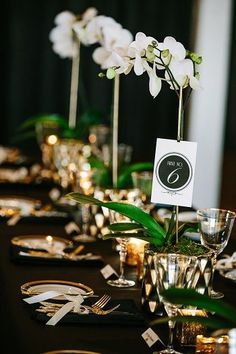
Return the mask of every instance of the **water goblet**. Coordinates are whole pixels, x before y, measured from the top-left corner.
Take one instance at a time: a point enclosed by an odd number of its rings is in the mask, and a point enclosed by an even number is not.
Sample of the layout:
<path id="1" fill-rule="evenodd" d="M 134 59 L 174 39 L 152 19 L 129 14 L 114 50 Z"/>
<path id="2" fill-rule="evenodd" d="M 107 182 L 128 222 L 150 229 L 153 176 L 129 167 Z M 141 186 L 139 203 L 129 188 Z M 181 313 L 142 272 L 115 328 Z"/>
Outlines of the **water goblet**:
<path id="1" fill-rule="evenodd" d="M 213 290 L 213 281 L 215 268 L 217 260 L 217 256 L 223 251 L 227 244 L 232 230 L 236 214 L 233 212 L 228 210 L 213 208 L 206 208 L 197 210 L 197 216 L 199 227 L 201 243 L 208 248 L 213 251 L 212 266 L 212 272 L 211 283 L 209 286 L 209 296 L 213 298 L 218 299 L 224 297 L 223 293 Z"/>
<path id="2" fill-rule="evenodd" d="M 170 253 L 155 253 L 154 258 L 154 263 L 156 274 L 156 281 L 157 291 L 159 295 L 160 300 L 163 304 L 166 312 L 169 317 L 176 316 L 180 307 L 181 309 L 182 304 L 173 304 L 167 301 L 162 295 L 162 291 L 172 288 L 187 288 L 194 287 L 194 283 L 195 275 L 196 270 L 197 258 L 193 256 L 187 256 L 182 254 Z M 175 354 L 181 354 L 173 348 L 173 337 L 174 333 L 175 321 L 169 319 L 168 323 L 169 329 L 169 336 L 168 341 L 167 348 L 158 352 L 158 353 Z"/>
<path id="3" fill-rule="evenodd" d="M 108 284 L 115 287 L 121 287 L 119 288 L 127 287 L 131 287 L 135 285 L 135 281 L 126 279 L 125 274 L 125 265 L 127 253 L 127 247 L 129 240 L 129 238 L 119 237 L 115 239 L 118 242 L 119 246 L 119 253 L 120 261 L 119 259 L 120 265 L 120 273 L 119 278 L 114 280 L 112 279 L 108 280 L 107 283 Z M 119 213 L 112 210 L 109 210 L 110 220 L 111 223 L 118 222 L 132 222 L 127 218 Z"/>
<path id="4" fill-rule="evenodd" d="M 129 241 L 129 237 L 115 238 L 119 245 L 120 269 L 120 275 L 118 279 L 114 280 L 108 280 L 108 284 L 115 287 L 131 287 L 135 285 L 135 281 L 126 279 L 124 274 L 125 272 L 125 265 L 127 253 L 127 246 Z M 123 189 L 124 190 L 114 189 L 109 191 L 109 196 L 112 201 L 117 201 L 126 203 L 130 203 L 134 205 L 139 206 L 142 204 L 140 191 L 136 188 L 134 189 L 127 189 L 129 190 Z M 131 222 L 131 220 L 123 215 L 119 213 L 109 209 L 109 219 L 110 223 L 125 222 Z"/>

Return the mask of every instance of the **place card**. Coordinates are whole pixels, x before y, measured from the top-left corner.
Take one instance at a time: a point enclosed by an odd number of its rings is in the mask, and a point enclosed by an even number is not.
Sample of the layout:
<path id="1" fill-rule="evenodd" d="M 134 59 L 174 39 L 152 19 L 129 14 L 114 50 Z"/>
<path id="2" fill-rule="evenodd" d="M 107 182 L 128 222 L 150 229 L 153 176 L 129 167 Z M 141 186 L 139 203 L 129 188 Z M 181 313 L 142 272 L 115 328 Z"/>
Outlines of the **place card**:
<path id="1" fill-rule="evenodd" d="M 191 207 L 192 205 L 193 187 L 197 148 L 197 143 L 193 142 L 183 141 L 178 142 L 174 140 L 166 139 L 161 139 L 157 138 L 154 166 L 152 187 L 151 202 L 154 203 Z"/>
<path id="2" fill-rule="evenodd" d="M 107 264 L 107 265 L 100 270 L 100 271 L 105 279 L 106 279 L 110 278 L 114 273 L 118 278 L 118 276 L 117 272 L 113 269 L 111 265 Z"/>
<path id="3" fill-rule="evenodd" d="M 144 332 L 142 333 L 142 337 L 148 346 L 150 347 L 156 343 L 158 341 L 160 341 L 164 346 L 164 344 L 158 335 L 150 328 L 149 328 Z"/>

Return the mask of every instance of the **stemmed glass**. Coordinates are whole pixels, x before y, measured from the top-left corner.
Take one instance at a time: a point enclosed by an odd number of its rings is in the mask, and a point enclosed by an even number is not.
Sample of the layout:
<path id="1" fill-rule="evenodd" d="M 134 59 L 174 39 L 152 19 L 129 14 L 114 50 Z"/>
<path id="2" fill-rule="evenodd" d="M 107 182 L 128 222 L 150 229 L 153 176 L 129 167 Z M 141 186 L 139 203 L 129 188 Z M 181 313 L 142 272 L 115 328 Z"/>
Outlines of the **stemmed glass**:
<path id="1" fill-rule="evenodd" d="M 183 305 L 180 304 L 178 305 L 168 302 L 162 295 L 162 291 L 172 288 L 187 288 L 194 287 L 195 274 L 197 262 L 197 258 L 193 256 L 188 256 L 180 254 L 172 253 L 155 253 L 154 258 L 154 263 L 156 274 L 156 278 L 157 290 L 160 299 L 164 306 L 167 313 L 168 317 L 176 316 L 179 308 Z M 157 353 L 178 354 L 180 352 L 175 351 L 173 347 L 173 338 L 175 323 L 172 319 L 168 321 L 169 329 L 169 336 L 168 341 L 167 348 Z"/>
<path id="2" fill-rule="evenodd" d="M 120 238 L 116 238 L 119 245 L 120 269 L 120 275 L 118 279 L 112 280 L 108 280 L 108 284 L 115 287 L 131 287 L 135 285 L 135 281 L 126 279 L 124 274 L 125 272 L 125 264 L 127 253 L 127 246 L 130 238 L 126 237 Z M 117 201 L 126 203 L 130 203 L 134 205 L 139 206 L 142 204 L 140 190 L 136 188 L 132 189 L 124 190 L 111 190 L 109 194 L 112 201 Z M 109 219 L 110 223 L 125 222 L 131 222 L 131 220 L 123 215 L 119 213 L 109 209 Z"/>
<path id="3" fill-rule="evenodd" d="M 120 268 L 120 273 L 119 278 L 114 280 L 112 279 L 108 280 L 107 283 L 108 284 L 115 287 L 121 287 L 119 288 L 127 287 L 131 287 L 135 285 L 135 283 L 133 280 L 129 280 L 125 278 L 125 264 L 127 253 L 127 245 L 129 241 L 129 237 L 125 238 L 121 238 L 116 238 L 117 241 L 119 245 Z M 111 210 L 109 210 L 110 220 L 111 223 L 118 222 L 130 222 L 130 220 L 121 214 Z"/>
<path id="4" fill-rule="evenodd" d="M 81 213 L 81 233 L 73 237 L 74 241 L 85 242 L 94 242 L 96 241 L 96 237 L 89 232 L 90 230 L 90 226 L 92 215 L 91 210 L 91 206 L 88 204 L 82 204 L 80 209 Z M 93 193 L 92 171 L 84 169 L 85 170 L 79 170 L 74 173 L 74 191 L 77 191 L 86 195 L 92 195 Z"/>
<path id="5" fill-rule="evenodd" d="M 232 230 L 236 214 L 233 212 L 228 210 L 212 208 L 206 208 L 197 210 L 197 216 L 199 227 L 201 243 L 208 248 L 213 251 L 212 266 L 212 273 L 211 280 L 209 288 L 210 293 L 208 294 L 213 298 L 218 299 L 224 297 L 223 293 L 213 290 L 213 280 L 215 268 L 217 260 L 217 256 L 223 251 L 227 244 Z"/>

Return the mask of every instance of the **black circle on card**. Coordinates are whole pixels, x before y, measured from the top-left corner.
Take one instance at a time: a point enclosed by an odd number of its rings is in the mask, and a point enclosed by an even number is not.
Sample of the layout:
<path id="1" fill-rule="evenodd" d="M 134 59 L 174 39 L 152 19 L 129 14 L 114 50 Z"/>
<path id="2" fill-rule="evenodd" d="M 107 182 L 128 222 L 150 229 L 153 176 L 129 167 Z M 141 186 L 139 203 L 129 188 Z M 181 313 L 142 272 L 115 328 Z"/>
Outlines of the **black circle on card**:
<path id="1" fill-rule="evenodd" d="M 184 189 L 190 182 L 192 178 L 192 167 L 190 161 L 184 155 L 177 153 L 169 153 L 165 155 L 158 161 L 155 172 L 157 178 L 160 184 L 166 189 L 172 191 L 176 191 Z"/>

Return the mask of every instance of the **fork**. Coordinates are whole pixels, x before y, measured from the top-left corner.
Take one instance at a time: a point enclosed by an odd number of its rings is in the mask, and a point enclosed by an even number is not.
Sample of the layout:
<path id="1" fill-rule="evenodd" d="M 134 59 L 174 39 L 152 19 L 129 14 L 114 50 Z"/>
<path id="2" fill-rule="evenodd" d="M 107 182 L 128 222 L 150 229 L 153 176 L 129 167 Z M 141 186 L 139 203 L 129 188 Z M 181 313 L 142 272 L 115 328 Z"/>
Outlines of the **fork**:
<path id="1" fill-rule="evenodd" d="M 111 298 L 109 295 L 105 294 L 100 298 L 100 299 L 93 304 L 92 303 L 91 307 L 94 311 L 93 312 L 101 310 L 110 300 Z"/>
<path id="2" fill-rule="evenodd" d="M 110 310 L 105 311 L 101 309 L 109 302 L 111 298 L 109 295 L 105 294 L 102 297 L 93 304 L 91 306 L 83 305 L 81 306 L 83 307 L 86 309 L 87 309 L 96 314 L 106 314 L 106 311 L 108 311 L 109 311 L 110 314 Z M 47 313 L 47 315 L 51 316 L 63 306 L 62 304 L 52 304 L 45 302 L 41 302 L 41 305 L 44 305 L 35 310 L 39 312 L 43 312 Z M 116 305 L 115 308 L 117 308 Z M 105 313 L 100 313 L 103 312 Z"/>
<path id="3" fill-rule="evenodd" d="M 120 304 L 117 305 L 109 309 L 105 310 L 102 310 L 104 309 L 98 307 L 94 308 L 86 305 L 84 305 L 85 308 L 89 310 L 95 314 L 100 315 L 105 315 L 109 314 L 117 309 L 120 305 Z"/>

